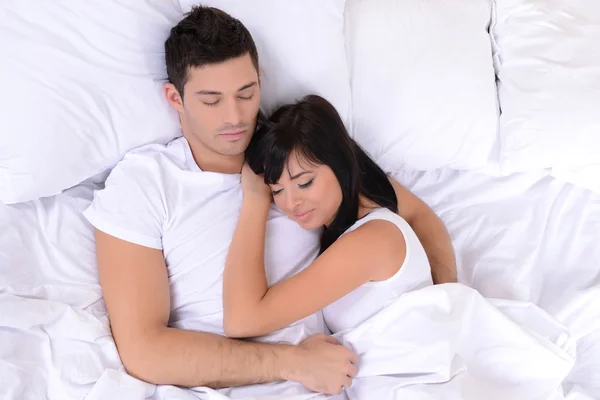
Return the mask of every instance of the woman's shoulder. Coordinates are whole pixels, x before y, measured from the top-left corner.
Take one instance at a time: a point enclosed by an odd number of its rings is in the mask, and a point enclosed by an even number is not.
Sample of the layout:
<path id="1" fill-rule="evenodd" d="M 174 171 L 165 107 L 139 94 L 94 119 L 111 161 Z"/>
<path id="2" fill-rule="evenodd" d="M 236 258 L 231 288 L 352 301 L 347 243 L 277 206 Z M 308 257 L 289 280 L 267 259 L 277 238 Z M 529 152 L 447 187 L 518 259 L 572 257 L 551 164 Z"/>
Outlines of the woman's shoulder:
<path id="1" fill-rule="evenodd" d="M 398 251 L 404 254 L 406 249 L 406 245 L 402 229 L 398 225 L 398 221 L 397 217 L 401 219 L 398 215 L 387 209 L 377 209 L 371 211 L 360 219 L 342 235 L 341 239 L 348 245 L 353 246 L 359 246 L 366 249 L 375 250 L 389 254 L 395 257 L 399 256 Z"/>
<path id="2" fill-rule="evenodd" d="M 367 218 L 363 218 L 362 224 L 358 227 L 342 237 L 334 244 L 341 253 L 352 253 L 365 262 L 365 266 L 369 268 L 371 276 L 369 280 L 384 280 L 394 275 L 407 257 L 407 244 L 402 230 L 392 221 L 385 218 L 377 217 L 370 213 Z"/>
<path id="3" fill-rule="evenodd" d="M 379 240 L 387 238 L 392 239 L 392 241 L 399 240 L 403 240 L 403 229 L 399 226 L 402 222 L 407 223 L 399 215 L 386 208 L 379 208 L 371 211 L 358 221 L 354 230 L 354 232 L 364 232 L 361 236 L 368 236 L 374 239 Z"/>
<path id="4" fill-rule="evenodd" d="M 380 221 L 387 221 L 392 224 L 396 225 L 397 229 L 402 231 L 404 226 L 408 223 L 400 216 L 396 213 L 392 211 L 387 208 L 381 207 L 377 207 L 379 208 L 374 208 L 365 213 L 365 215 L 360 218 L 350 227 L 343 234 L 347 234 L 357 229 L 370 222 L 379 220 Z"/>

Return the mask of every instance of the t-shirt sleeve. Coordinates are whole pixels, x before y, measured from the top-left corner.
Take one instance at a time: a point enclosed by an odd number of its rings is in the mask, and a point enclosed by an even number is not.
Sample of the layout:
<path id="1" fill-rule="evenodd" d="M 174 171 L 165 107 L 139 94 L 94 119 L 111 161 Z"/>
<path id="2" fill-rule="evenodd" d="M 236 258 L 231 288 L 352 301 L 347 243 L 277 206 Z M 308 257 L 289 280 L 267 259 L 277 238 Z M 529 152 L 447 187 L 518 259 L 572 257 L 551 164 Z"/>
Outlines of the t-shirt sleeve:
<path id="1" fill-rule="evenodd" d="M 104 189 L 95 192 L 91 205 L 84 211 L 84 215 L 91 224 L 99 230 L 122 240 L 143 246 L 156 249 L 162 249 L 162 230 L 166 213 L 160 170 L 156 160 L 144 155 L 130 154 L 114 167 L 106 181 Z"/>

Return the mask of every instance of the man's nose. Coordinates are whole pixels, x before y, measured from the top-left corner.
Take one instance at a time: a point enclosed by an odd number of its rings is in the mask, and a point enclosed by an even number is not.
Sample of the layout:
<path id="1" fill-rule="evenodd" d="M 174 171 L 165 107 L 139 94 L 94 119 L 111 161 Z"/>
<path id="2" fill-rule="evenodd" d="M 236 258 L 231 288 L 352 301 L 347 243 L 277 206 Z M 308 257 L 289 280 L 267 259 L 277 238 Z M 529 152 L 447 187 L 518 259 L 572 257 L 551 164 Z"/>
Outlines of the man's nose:
<path id="1" fill-rule="evenodd" d="M 241 123 L 242 116 L 241 109 L 239 103 L 234 99 L 232 99 L 227 102 L 226 106 L 225 115 L 226 123 L 236 126 Z"/>

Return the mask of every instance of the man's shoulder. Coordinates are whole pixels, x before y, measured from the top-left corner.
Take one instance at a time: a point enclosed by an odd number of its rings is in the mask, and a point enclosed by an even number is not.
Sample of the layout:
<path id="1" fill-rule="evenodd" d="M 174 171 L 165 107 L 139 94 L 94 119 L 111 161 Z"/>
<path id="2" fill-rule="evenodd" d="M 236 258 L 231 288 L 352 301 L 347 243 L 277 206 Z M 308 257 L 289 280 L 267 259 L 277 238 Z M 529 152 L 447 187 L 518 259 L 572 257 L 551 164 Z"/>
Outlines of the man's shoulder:
<path id="1" fill-rule="evenodd" d="M 167 143 L 153 143 L 141 146 L 126 153 L 124 159 L 135 157 L 142 159 L 169 160 L 176 162 L 182 162 L 187 161 L 185 149 L 186 143 L 186 139 L 181 136 Z"/>
<path id="2" fill-rule="evenodd" d="M 120 173 L 125 173 L 132 178 L 159 173 L 164 170 L 189 170 L 183 141 L 184 137 L 180 137 L 170 142 L 163 144 L 155 143 L 142 146 L 127 152 L 121 161 L 116 164 L 111 174 Z"/>
<path id="3" fill-rule="evenodd" d="M 177 170 L 177 163 L 180 158 L 174 141 L 166 144 L 150 144 L 135 149 L 127 153 L 121 161 L 114 166 L 106 180 L 103 188 L 94 192 L 94 198 L 91 204 L 84 212 L 85 217 L 98 229 L 120 239 L 147 247 L 158 249 L 162 248 L 161 237 L 173 194 L 178 192 L 172 188 L 178 177 L 170 171 Z"/>

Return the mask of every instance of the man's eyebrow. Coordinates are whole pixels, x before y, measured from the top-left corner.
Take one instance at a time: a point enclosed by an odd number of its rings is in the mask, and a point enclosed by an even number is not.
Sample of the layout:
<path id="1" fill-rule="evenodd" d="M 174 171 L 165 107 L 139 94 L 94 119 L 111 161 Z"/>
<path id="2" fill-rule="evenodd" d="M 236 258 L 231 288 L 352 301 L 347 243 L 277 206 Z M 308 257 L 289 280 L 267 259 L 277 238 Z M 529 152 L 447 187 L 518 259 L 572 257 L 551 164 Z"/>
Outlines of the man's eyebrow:
<path id="1" fill-rule="evenodd" d="M 239 92 L 247 89 L 257 85 L 257 82 L 255 81 L 253 81 L 241 87 L 237 90 Z"/>
<path id="2" fill-rule="evenodd" d="M 223 93 L 218 91 L 204 90 L 198 90 L 200 91 L 196 91 L 195 94 L 200 95 L 222 95 Z"/>
<path id="3" fill-rule="evenodd" d="M 304 175 L 313 172 L 311 171 L 304 171 L 302 172 L 301 172 L 293 176 L 290 176 L 290 180 L 294 180 Z"/>
<path id="4" fill-rule="evenodd" d="M 200 95 L 222 95 L 223 93 L 218 91 L 210 90 L 200 90 L 195 92 L 195 94 Z M 239 88 L 237 91 L 238 92 L 242 91 L 257 85 L 257 81 L 253 81 Z"/>

